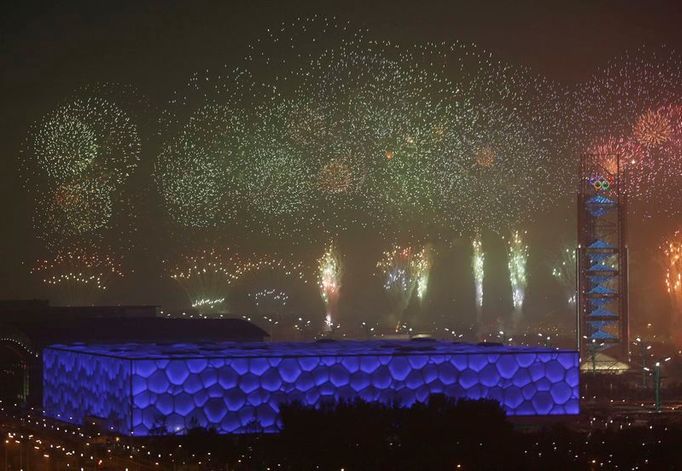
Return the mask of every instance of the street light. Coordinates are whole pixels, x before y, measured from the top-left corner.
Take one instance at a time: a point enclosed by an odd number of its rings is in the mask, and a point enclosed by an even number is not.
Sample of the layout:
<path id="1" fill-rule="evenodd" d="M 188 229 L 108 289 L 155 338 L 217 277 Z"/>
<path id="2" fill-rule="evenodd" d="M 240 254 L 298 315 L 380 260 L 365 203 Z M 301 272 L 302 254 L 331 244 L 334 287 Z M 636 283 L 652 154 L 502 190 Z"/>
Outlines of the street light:
<path id="1" fill-rule="evenodd" d="M 604 349 L 605 343 L 601 341 L 598 345 L 595 338 L 590 339 L 587 335 L 582 335 L 585 340 L 592 341 L 587 343 L 587 349 L 591 360 L 593 373 L 597 372 L 596 371 L 596 354 L 600 351 Z"/>
<path id="2" fill-rule="evenodd" d="M 661 405 L 661 397 L 660 393 L 661 381 L 661 368 L 662 364 L 671 360 L 671 357 L 667 357 L 660 360 L 655 361 L 654 366 L 654 375 L 655 397 L 655 410 L 660 413 Z M 648 367 L 644 367 L 644 371 L 650 371 Z"/>
<path id="3" fill-rule="evenodd" d="M 655 381 L 656 389 L 655 395 L 656 401 L 656 412 L 660 411 L 661 402 L 660 400 L 661 370 L 661 362 L 657 361 L 655 364 Z M 662 361 L 667 362 L 671 360 L 671 357 L 667 357 Z"/>
<path id="4" fill-rule="evenodd" d="M 642 385 L 645 389 L 647 385 L 647 378 L 648 374 L 647 373 L 649 370 L 647 366 L 647 355 L 648 351 L 652 349 L 651 345 L 645 345 L 641 338 L 637 337 L 633 343 L 635 345 L 639 346 L 641 359 L 642 369 Z"/>

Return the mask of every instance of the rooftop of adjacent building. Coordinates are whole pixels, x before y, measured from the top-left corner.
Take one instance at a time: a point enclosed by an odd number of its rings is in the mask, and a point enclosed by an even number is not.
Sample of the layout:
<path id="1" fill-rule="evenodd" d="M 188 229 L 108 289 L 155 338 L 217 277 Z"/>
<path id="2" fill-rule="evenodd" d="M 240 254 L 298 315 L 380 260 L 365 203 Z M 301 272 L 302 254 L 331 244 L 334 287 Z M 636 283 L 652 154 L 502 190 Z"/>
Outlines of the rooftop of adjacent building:
<path id="1" fill-rule="evenodd" d="M 129 359 L 232 358 L 261 358 L 353 356 L 419 356 L 424 355 L 428 356 L 530 354 L 562 354 L 577 355 L 576 351 L 555 349 L 543 347 L 508 346 L 490 343 L 471 344 L 429 339 L 411 340 L 333 340 L 325 339 L 314 342 L 228 342 L 138 343 L 104 344 L 87 343 L 52 345 L 48 347 L 57 350 Z"/>
<path id="2" fill-rule="evenodd" d="M 41 321 L 57 317 L 62 320 L 69 319 L 96 318 L 110 317 L 123 318 L 157 317 L 160 313 L 159 306 L 153 305 L 121 305 L 103 306 L 99 305 L 85 306 L 51 306 L 49 300 L 41 299 L 30 299 L 26 300 L 0 300 L 0 322 L 22 322 Z"/>
<path id="3" fill-rule="evenodd" d="M 211 319 L 162 317 L 158 306 L 134 305 L 99 306 L 51 306 L 47 300 L 12 300 L 0 302 L 0 327 L 5 337 L 18 339 L 35 349 L 40 349 L 49 344 L 92 343 L 105 344 L 135 342 L 143 343 L 168 342 L 188 342 L 261 341 L 268 337 L 267 332 L 250 322 L 237 318 L 219 318 Z"/>

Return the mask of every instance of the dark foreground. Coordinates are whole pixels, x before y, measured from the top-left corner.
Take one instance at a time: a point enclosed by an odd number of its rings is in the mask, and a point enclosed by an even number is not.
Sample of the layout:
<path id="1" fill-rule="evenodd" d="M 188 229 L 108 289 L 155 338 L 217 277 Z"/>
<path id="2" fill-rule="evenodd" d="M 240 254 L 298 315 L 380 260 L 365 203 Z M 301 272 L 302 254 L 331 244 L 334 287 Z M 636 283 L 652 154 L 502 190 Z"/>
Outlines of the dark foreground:
<path id="1" fill-rule="evenodd" d="M 229 463 L 229 469 L 249 470 L 253 469 L 390 470 L 439 470 L 444 469 L 501 470 L 650 469 L 682 469 L 682 426 L 666 424 L 667 420 L 657 415 L 648 420 L 634 419 L 587 419 L 567 418 L 565 423 L 554 422 L 543 425 L 511 422 L 495 402 L 462 400 L 456 402 L 434 396 L 428 405 L 419 405 L 407 410 L 360 402 L 332 405 L 316 412 L 293 404 L 283 410 L 284 431 L 278 435 L 259 435 L 224 438 L 206 430 L 192 430 L 187 437 L 172 439 L 158 439 L 157 447 L 180 449 L 195 456 L 210 457 L 210 464 L 203 462 L 203 469 L 225 469 L 225 463 Z"/>
<path id="2" fill-rule="evenodd" d="M 509 419 L 495 401 L 451 400 L 434 395 L 428 404 L 403 409 L 359 402 L 334 404 L 315 410 L 292 404 L 282 408 L 283 433 L 221 436 L 210 430 L 194 429 L 184 436 L 162 436 L 139 439 L 112 436 L 40 418 L 38 414 L 4 408 L 0 425 L 4 440 L 0 444 L 0 465 L 9 470 L 25 469 L 144 470 L 156 469 L 181 470 L 449 470 L 457 469 L 484 470 L 682 469 L 682 416 L 677 403 L 667 402 L 658 413 L 647 404 L 635 401 L 614 402 L 585 399 L 581 417 Z"/>

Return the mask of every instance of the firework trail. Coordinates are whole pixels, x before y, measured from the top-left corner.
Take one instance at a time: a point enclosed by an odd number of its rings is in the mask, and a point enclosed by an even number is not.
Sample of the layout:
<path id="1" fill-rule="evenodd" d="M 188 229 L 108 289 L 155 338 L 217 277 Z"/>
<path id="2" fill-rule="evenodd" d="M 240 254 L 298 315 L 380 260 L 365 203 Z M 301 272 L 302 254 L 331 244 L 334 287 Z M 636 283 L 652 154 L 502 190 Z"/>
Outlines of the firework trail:
<path id="1" fill-rule="evenodd" d="M 665 275 L 665 284 L 670 298 L 673 311 L 672 328 L 672 332 L 671 337 L 679 346 L 682 341 L 682 231 L 678 230 L 666 243 L 662 248 L 666 270 Z"/>
<path id="2" fill-rule="evenodd" d="M 405 327 L 404 311 L 408 306 L 415 292 L 420 301 L 425 297 L 428 287 L 428 281 L 431 265 L 431 255 L 429 247 L 425 247 L 419 250 L 411 246 L 404 247 L 394 246 L 391 250 L 384 252 L 377 264 L 378 273 L 384 278 L 384 288 L 391 302 L 392 307 L 389 321 L 397 332 Z"/>

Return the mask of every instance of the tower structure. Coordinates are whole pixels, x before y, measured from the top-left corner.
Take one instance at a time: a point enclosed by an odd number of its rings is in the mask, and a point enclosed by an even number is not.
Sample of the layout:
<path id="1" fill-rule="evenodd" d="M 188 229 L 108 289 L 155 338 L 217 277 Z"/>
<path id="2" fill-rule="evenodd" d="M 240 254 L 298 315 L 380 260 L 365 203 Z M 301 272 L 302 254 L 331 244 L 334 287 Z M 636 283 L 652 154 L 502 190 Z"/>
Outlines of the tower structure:
<path id="1" fill-rule="evenodd" d="M 578 339 L 582 363 L 590 361 L 593 368 L 608 368 L 608 365 L 596 365 L 606 358 L 624 362 L 628 362 L 629 352 L 628 286 L 628 258 L 626 236 L 627 200 L 625 178 L 620 155 L 606 155 L 599 153 L 582 155 L 580 166 L 580 177 L 578 197 L 578 212 L 577 303 Z M 597 356 L 602 351 L 604 355 Z"/>

